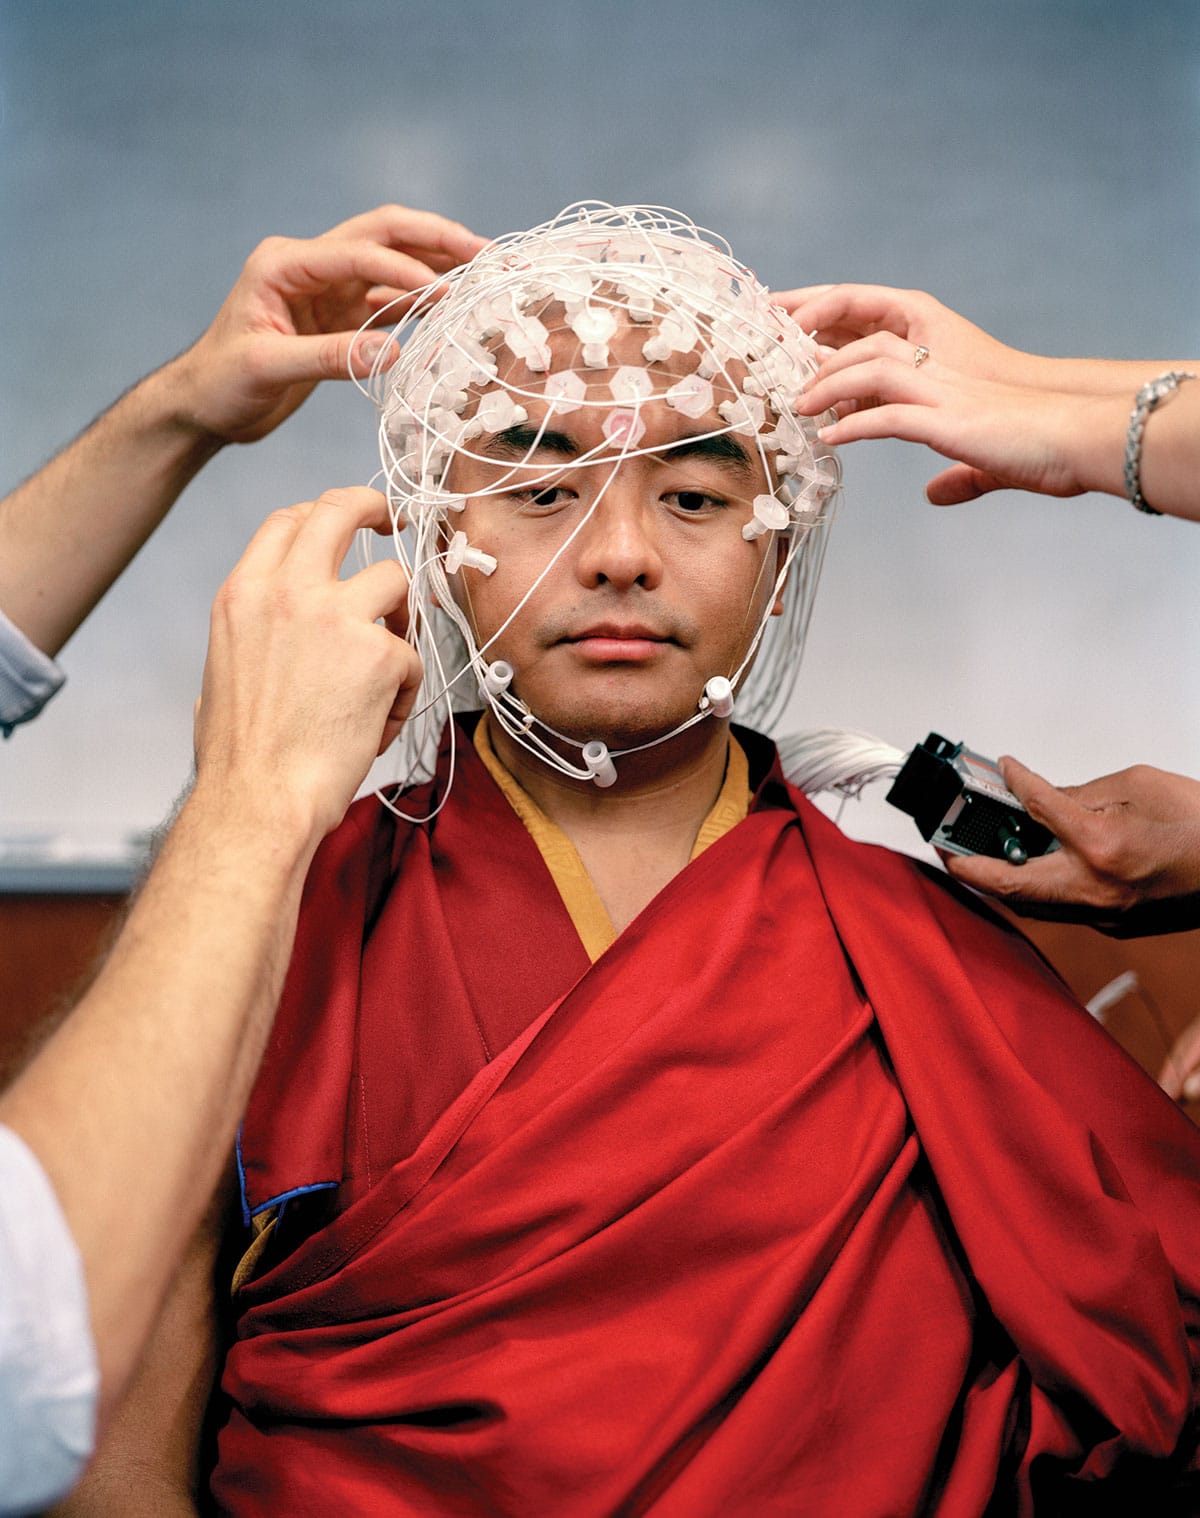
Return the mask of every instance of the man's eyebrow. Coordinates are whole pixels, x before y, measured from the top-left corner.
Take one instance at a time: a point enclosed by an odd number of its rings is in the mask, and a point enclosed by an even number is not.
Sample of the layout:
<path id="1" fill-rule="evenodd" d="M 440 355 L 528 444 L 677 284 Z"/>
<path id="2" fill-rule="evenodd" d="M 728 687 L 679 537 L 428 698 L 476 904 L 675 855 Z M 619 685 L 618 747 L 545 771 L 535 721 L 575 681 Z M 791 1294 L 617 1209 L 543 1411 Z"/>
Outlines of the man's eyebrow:
<path id="1" fill-rule="evenodd" d="M 481 445 L 480 452 L 488 456 L 523 461 L 532 451 L 555 454 L 565 459 L 574 459 L 583 452 L 577 441 L 568 434 L 547 429 L 539 435 L 537 429 L 523 424 L 517 424 L 493 435 Z M 660 453 L 659 457 L 671 463 L 693 458 L 711 460 L 732 465 L 737 472 L 749 476 L 755 472 L 751 457 L 737 438 L 728 433 L 706 436 L 684 437 Z"/>
<path id="2" fill-rule="evenodd" d="M 663 451 L 661 457 L 667 461 L 674 462 L 690 458 L 708 459 L 732 464 L 738 472 L 748 475 L 754 473 L 754 467 L 748 452 L 735 437 L 728 433 L 683 439 Z"/>
<path id="3" fill-rule="evenodd" d="M 493 435 L 482 444 L 480 451 L 485 455 L 522 460 L 532 451 L 553 453 L 565 458 L 576 458 L 581 451 L 576 441 L 567 434 L 561 432 L 546 430 L 539 435 L 538 430 L 522 424 L 517 424 Z"/>

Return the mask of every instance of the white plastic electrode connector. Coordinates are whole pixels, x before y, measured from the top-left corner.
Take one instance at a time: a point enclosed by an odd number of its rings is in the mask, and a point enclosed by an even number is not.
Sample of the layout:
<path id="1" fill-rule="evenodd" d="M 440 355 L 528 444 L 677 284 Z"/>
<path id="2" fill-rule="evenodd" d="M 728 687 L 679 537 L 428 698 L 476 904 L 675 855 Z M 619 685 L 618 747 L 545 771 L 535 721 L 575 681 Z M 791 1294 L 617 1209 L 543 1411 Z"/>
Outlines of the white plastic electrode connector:
<path id="1" fill-rule="evenodd" d="M 445 556 L 444 567 L 447 575 L 456 575 L 464 566 L 476 569 L 488 577 L 495 570 L 497 563 L 495 557 L 479 549 L 470 546 L 465 533 L 458 531 L 451 537 Z"/>
<path id="2" fill-rule="evenodd" d="M 554 272 L 547 278 L 552 295 L 562 303 L 567 313 L 571 314 L 588 301 L 593 289 L 591 277 L 581 269 L 563 269 Z"/>
<path id="3" fill-rule="evenodd" d="M 514 670 L 508 662 L 503 660 L 496 660 L 489 664 L 480 683 L 482 694 L 486 697 L 496 697 L 506 692 L 514 676 Z"/>
<path id="4" fill-rule="evenodd" d="M 608 344 L 617 331 L 617 319 L 609 309 L 585 306 L 571 318 L 569 324 L 582 346 L 582 359 L 585 369 L 604 369 L 609 367 Z"/>
<path id="5" fill-rule="evenodd" d="M 650 398 L 654 392 L 654 382 L 643 367 L 623 366 L 617 369 L 610 382 L 609 389 L 615 403 L 625 405 L 636 405 L 640 402 Z"/>
<path id="6" fill-rule="evenodd" d="M 763 401 L 757 397 L 743 393 L 736 399 L 722 403 L 717 408 L 719 415 L 729 424 L 732 431 L 752 438 L 762 430 L 765 420 L 766 409 Z"/>
<path id="7" fill-rule="evenodd" d="M 523 361 L 531 372 L 546 372 L 551 366 L 552 358 L 547 329 L 535 315 L 523 314 L 505 330 L 504 341 L 514 356 Z"/>
<path id="8" fill-rule="evenodd" d="M 742 528 L 742 537 L 750 543 L 770 530 L 781 531 L 788 527 L 790 520 L 787 508 L 773 496 L 765 494 L 754 497 L 753 508 L 753 518 Z"/>
<path id="9" fill-rule="evenodd" d="M 655 306 L 653 296 L 648 292 L 635 292 L 629 295 L 627 306 L 629 317 L 634 323 L 647 324 L 653 320 L 655 313 Z"/>
<path id="10" fill-rule="evenodd" d="M 603 436 L 611 445 L 625 449 L 635 449 L 642 441 L 646 433 L 646 425 L 637 410 L 613 410 L 606 419 L 602 428 Z"/>
<path id="11" fill-rule="evenodd" d="M 461 569 L 465 552 L 468 545 L 468 541 L 465 532 L 457 531 L 452 536 L 447 547 L 444 562 L 444 568 L 447 575 L 455 575 Z"/>
<path id="12" fill-rule="evenodd" d="M 601 343 L 609 341 L 615 334 L 618 326 L 617 319 L 611 311 L 603 307 L 584 307 L 570 320 L 570 326 L 581 344 Z"/>
<path id="13" fill-rule="evenodd" d="M 664 398 L 667 404 L 692 419 L 698 419 L 714 407 L 714 391 L 711 382 L 694 373 L 684 377 L 666 391 Z"/>
<path id="14" fill-rule="evenodd" d="M 500 432 L 527 421 L 529 415 L 526 409 L 518 404 L 511 395 L 504 390 L 491 390 L 482 397 L 477 407 L 473 421 L 478 424 L 477 430 Z M 473 435 L 469 431 L 466 436 Z"/>
<path id="15" fill-rule="evenodd" d="M 705 686 L 705 695 L 708 701 L 709 708 L 715 716 L 722 718 L 732 715 L 734 708 L 734 698 L 732 685 L 728 677 L 714 676 L 708 680 Z"/>
<path id="16" fill-rule="evenodd" d="M 635 323 L 646 323 L 652 320 L 655 312 L 655 291 L 642 280 L 633 279 L 626 281 L 617 281 L 616 288 L 618 292 L 624 299 L 629 318 Z"/>
<path id="17" fill-rule="evenodd" d="M 590 773 L 591 780 L 600 788 L 607 788 L 615 783 L 617 776 L 615 766 L 604 743 L 598 740 L 594 740 L 584 745 L 582 755 L 584 762 Z"/>
<path id="18" fill-rule="evenodd" d="M 697 328 L 683 313 L 663 316 L 656 332 L 642 346 L 643 356 L 648 363 L 664 361 L 672 352 L 690 352 L 699 340 Z"/>
<path id="19" fill-rule="evenodd" d="M 497 567 L 497 558 L 479 549 L 468 546 L 463 555 L 463 565 L 476 570 L 485 576 L 490 576 Z"/>
<path id="20" fill-rule="evenodd" d="M 578 409 L 587 397 L 587 386 L 580 376 L 573 370 L 565 370 L 549 376 L 545 382 L 542 393 L 556 414 L 565 415 Z"/>

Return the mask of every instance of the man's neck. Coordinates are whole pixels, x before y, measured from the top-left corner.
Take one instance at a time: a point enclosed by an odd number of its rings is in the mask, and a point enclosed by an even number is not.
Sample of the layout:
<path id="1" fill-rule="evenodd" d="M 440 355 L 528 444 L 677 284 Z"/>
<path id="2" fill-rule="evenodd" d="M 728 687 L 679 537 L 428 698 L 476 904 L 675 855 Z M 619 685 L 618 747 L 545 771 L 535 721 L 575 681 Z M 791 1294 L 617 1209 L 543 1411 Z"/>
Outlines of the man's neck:
<path id="1" fill-rule="evenodd" d="M 617 782 L 607 790 L 562 776 L 534 758 L 494 724 L 489 729 L 498 758 L 542 811 L 563 830 L 576 848 L 618 932 L 688 863 L 698 832 L 716 800 L 724 780 L 729 746 L 728 724 L 713 719 L 700 724 L 678 738 L 617 761 Z"/>
<path id="2" fill-rule="evenodd" d="M 657 832 L 689 833 L 692 842 L 716 799 L 725 775 L 729 743 L 728 724 L 714 718 L 669 741 L 617 760 L 617 781 L 610 788 L 600 788 L 590 781 L 576 781 L 557 772 L 530 754 L 495 723 L 488 725 L 492 744 L 503 765 L 547 816 L 572 837 L 576 829 L 624 832 L 647 825 Z"/>

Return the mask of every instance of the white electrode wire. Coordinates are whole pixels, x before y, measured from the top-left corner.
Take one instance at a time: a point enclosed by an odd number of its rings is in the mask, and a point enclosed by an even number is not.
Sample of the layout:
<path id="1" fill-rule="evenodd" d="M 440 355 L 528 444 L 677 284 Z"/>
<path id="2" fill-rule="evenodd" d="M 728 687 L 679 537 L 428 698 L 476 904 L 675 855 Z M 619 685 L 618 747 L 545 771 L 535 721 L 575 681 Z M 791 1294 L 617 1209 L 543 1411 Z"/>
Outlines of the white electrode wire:
<path id="1" fill-rule="evenodd" d="M 509 726 L 500 710 L 498 697 L 489 697 L 492 708 L 514 740 L 532 752 L 535 744 L 539 756 L 566 775 L 579 779 L 590 779 L 590 770 L 579 771 L 530 731 L 529 719 L 559 741 L 582 750 L 586 743 L 560 732 L 542 719 L 531 713 L 522 705 L 526 720 L 518 725 Z M 735 671 L 729 677 L 732 685 L 736 688 L 744 672 L 750 664 L 770 618 L 771 607 L 786 578 L 789 567 L 802 539 L 793 536 L 784 564 L 777 574 L 770 599 L 766 603 L 750 648 Z M 711 710 L 706 697 L 702 696 L 700 708 L 675 727 L 645 743 L 610 751 L 610 757 L 614 760 L 655 747 L 679 735 L 711 715 Z M 626 448 L 615 461 L 604 486 L 575 531 L 579 529 L 595 510 L 601 496 L 611 483 L 628 452 L 632 457 L 660 450 L 642 450 L 630 451 L 626 441 Z M 778 534 L 772 533 L 750 596 L 751 603 L 757 591 Z M 531 595 L 542 577 L 538 578 L 525 597 Z M 552 559 L 542 574 L 547 573 L 554 563 Z M 480 653 L 490 646 L 493 637 Z M 709 435 L 726 435 L 722 433 Z"/>
<path id="2" fill-rule="evenodd" d="M 468 663 L 454 676 L 447 678 L 439 656 L 437 662 L 441 688 L 411 716 L 422 716 L 447 697 L 450 689 L 491 647 L 516 617 L 593 514 L 623 460 L 618 457 L 603 486 L 573 530 L 525 593 L 510 616 L 473 657 L 467 646 Z M 584 743 L 559 732 L 521 706 L 522 721 L 514 721 L 501 709 L 498 697 L 490 697 L 489 703 L 501 724 L 514 740 L 569 778 L 589 780 L 591 771 L 573 766 L 547 744 L 530 731 L 531 720 L 560 741 L 582 750 Z M 791 542 L 785 563 L 776 578 L 772 599 L 767 604 L 748 652 L 729 679 L 737 688 L 770 622 L 770 607 L 780 587 L 786 588 L 787 575 L 804 538 L 798 537 Z M 673 728 L 647 743 L 612 751 L 613 760 L 662 744 L 689 729 L 710 714 L 707 705 Z M 443 600 L 443 607 L 465 636 L 469 624 L 455 616 Z M 434 554 L 427 562 L 434 566 L 444 555 Z"/>
<path id="3" fill-rule="evenodd" d="M 474 633 L 456 603 L 443 570 L 439 567 L 446 554 L 438 552 L 428 554 L 421 564 L 421 571 L 433 579 L 432 589 L 447 617 L 455 623 L 466 642 L 470 662 L 451 678 L 413 714 L 420 716 L 437 704 L 506 631 L 593 513 L 603 491 L 601 491 L 567 538 L 547 563 L 500 628 L 481 646 L 475 646 Z M 463 499 L 472 499 L 498 494 L 499 486 L 493 485 L 475 492 L 469 492 Z M 441 528 L 443 522 L 428 515 L 427 519 L 434 534 Z M 539 440 L 546 425 L 547 417 L 538 431 Z M 416 584 L 418 571 L 414 569 L 411 584 Z M 505 479 L 513 478 L 511 472 Z"/>
<path id="4" fill-rule="evenodd" d="M 664 207 L 619 208 L 582 201 L 536 229 L 499 238 L 469 264 L 379 309 L 362 329 L 375 328 L 386 311 L 403 304 L 404 315 L 392 335 L 401 357 L 385 364 L 391 345 L 382 345 L 359 389 L 381 407 L 380 439 L 396 555 L 410 572 L 410 632 L 436 692 L 406 725 L 405 735 L 421 730 L 410 750 L 410 775 L 419 767 L 434 735 L 431 715 L 441 707 L 451 711 L 451 690 L 470 668 L 483 683 L 484 655 L 515 619 L 589 520 L 626 459 L 661 453 L 662 447 L 631 448 L 628 429 L 603 487 L 504 623 L 481 648 L 449 591 L 438 539 L 448 512 L 467 497 L 444 499 L 454 456 L 496 461 L 469 448 L 454 420 L 473 388 L 478 395 L 495 384 L 514 397 L 545 401 L 545 392 L 498 379 L 494 335 L 531 369 L 553 372 L 549 336 L 573 327 L 572 311 L 627 310 L 633 322 L 660 323 L 655 332 L 669 352 L 700 352 L 701 377 L 722 378 L 730 394 L 731 425 L 702 434 L 710 438 L 736 431 L 753 438 L 767 482 L 774 476 L 764 441 L 764 401 L 778 417 L 772 448 L 794 456 L 777 490 L 794 517 L 787 554 L 774 586 L 785 590 L 783 616 L 770 619 L 770 602 L 730 683 L 739 684 L 762 648 L 738 711 L 744 718 L 787 702 L 800 652 L 791 635 L 806 630 L 832 509 L 820 510 L 822 496 L 835 505 L 838 468 L 831 452 L 813 452 L 812 423 L 797 421 L 785 385 L 814 368 L 812 344 L 775 308 L 763 306 L 768 294 L 720 238 Z M 579 772 L 530 730 L 534 724 L 553 732 L 507 689 L 488 702 L 523 746 L 580 779 Z M 600 443 L 585 458 L 537 464 L 530 451 L 504 478 L 551 479 L 579 466 L 606 463 Z M 453 653 L 461 668 L 448 675 L 436 613 L 422 600 L 427 583 L 466 649 Z M 643 396 L 592 398 L 585 394 L 563 409 L 628 407 L 639 415 Z M 710 714 L 703 695 L 696 713 L 654 742 L 662 742 Z M 538 321 L 556 301 L 566 321 L 549 330 Z M 406 515 L 414 533 L 415 552 L 409 561 L 401 535 Z M 729 369 L 735 356 L 751 373 L 742 386 Z M 536 433 L 539 441 L 556 409 L 552 403 Z M 496 482 L 470 496 L 498 493 Z M 447 317 L 428 320 L 440 304 Z M 763 641 L 772 620 L 776 635 Z"/>
<path id="5" fill-rule="evenodd" d="M 696 711 L 673 728 L 644 743 L 610 751 L 610 757 L 615 760 L 653 748 L 681 734 L 713 714 L 707 695 L 702 694 Z M 728 677 L 735 690 L 742 675 L 753 655 L 753 649 L 769 617 L 774 598 L 786 575 L 790 555 L 777 577 L 772 594 L 759 621 L 755 644 L 748 655 Z M 534 717 L 534 721 L 552 736 L 565 743 L 581 747 L 585 746 L 569 736 L 558 731 L 542 719 Z M 750 595 L 751 603 L 757 592 L 771 549 L 767 549 Z M 589 772 L 579 778 L 591 778 Z M 772 532 L 772 541 L 778 536 Z"/>
<path id="6" fill-rule="evenodd" d="M 448 761 L 446 785 L 441 799 L 429 812 L 421 816 L 413 816 L 405 812 L 378 787 L 374 793 L 384 806 L 398 818 L 415 825 L 431 821 L 449 801 L 456 770 L 457 746 L 457 729 L 452 719 L 446 722 L 437 734 L 440 742 L 441 731 L 448 729 Z M 401 777 L 395 784 L 398 791 L 402 790 L 407 782 L 407 777 Z M 440 657 L 435 651 L 434 657 L 442 674 Z"/>
<path id="7" fill-rule="evenodd" d="M 616 456 L 606 478 L 579 521 L 520 600 L 512 613 L 479 651 L 481 655 L 494 644 L 521 611 L 571 543 L 595 513 L 629 454 L 631 431 L 626 431 L 621 453 Z M 570 778 L 590 778 L 590 770 L 580 771 L 563 758 L 552 747 L 539 740 L 527 727 L 518 732 L 509 731 L 513 740 Z M 581 742 L 553 734 L 581 751 L 588 740 Z M 489 703 L 494 711 L 498 705 L 496 697 L 489 697 Z"/>
<path id="8" fill-rule="evenodd" d="M 474 632 L 454 600 L 444 576 L 432 575 L 434 592 L 438 597 L 443 611 L 456 625 L 466 641 L 469 658 L 481 659 L 505 633 L 553 569 L 560 558 L 592 517 L 616 474 L 616 469 L 623 460 L 618 458 L 605 482 L 579 520 L 496 631 L 481 645 L 476 646 Z M 446 686 L 420 708 L 421 713 L 434 706 L 467 671 L 469 664 L 448 681 Z M 432 555 L 429 562 L 434 566 L 440 555 Z M 491 490 L 473 493 L 473 495 L 490 494 Z"/>
<path id="9" fill-rule="evenodd" d="M 603 218 L 592 215 L 589 208 L 600 203 L 580 202 L 529 232 L 510 233 L 493 241 L 467 265 L 443 275 L 415 291 L 405 293 L 375 311 L 359 331 L 378 330 L 379 319 L 394 307 L 406 305 L 404 316 L 391 335 L 399 345 L 405 326 L 417 327 L 427 311 L 464 280 L 478 282 L 483 270 L 492 276 L 494 294 L 522 288 L 527 273 L 519 264 L 509 270 L 506 284 L 488 267 L 502 260 L 508 246 L 536 241 L 565 231 L 579 241 L 579 224 L 569 222 L 572 210 L 586 213 L 588 225 L 596 230 L 598 245 L 610 240 L 613 233 L 624 232 L 640 240 L 642 259 L 648 254 L 665 281 L 673 286 L 672 299 L 700 309 L 700 297 L 680 282 L 680 270 L 667 262 L 665 240 L 688 242 L 711 255 L 714 250 L 722 254 L 730 266 L 726 272 L 738 282 L 754 275 L 736 260 L 726 239 L 663 208 L 604 208 L 608 213 Z M 598 266 L 608 274 L 645 281 L 647 263 L 613 259 L 602 265 L 565 247 L 559 251 L 564 264 L 594 276 Z M 378 399 L 377 388 L 383 372 L 392 366 L 385 361 L 386 345 L 374 359 L 367 377 L 370 389 L 351 372 L 350 377 L 360 391 L 373 401 Z M 765 335 L 766 330 L 745 312 L 738 312 L 738 320 Z M 645 213 L 663 211 L 657 218 Z"/>
<path id="10" fill-rule="evenodd" d="M 782 768 L 788 779 L 799 789 L 810 795 L 832 790 L 845 796 L 858 797 L 866 786 L 880 779 L 894 778 L 907 758 L 905 752 L 871 735 L 851 730 L 823 728 L 804 731 L 776 739 Z"/>
<path id="11" fill-rule="evenodd" d="M 522 597 L 508 617 L 483 645 L 479 646 L 473 657 L 479 659 L 496 643 L 523 609 L 562 555 L 594 514 L 602 498 L 627 456 L 638 457 L 661 450 L 645 449 L 641 450 L 627 450 L 615 457 L 608 478 L 579 521 L 553 555 Z M 801 523 L 789 530 L 793 533 L 785 563 L 777 576 L 772 599 L 760 620 L 752 642 L 741 662 L 729 677 L 736 687 L 751 663 L 770 624 L 770 607 L 780 589 L 786 589 L 788 573 L 800 549 L 813 529 L 827 520 L 823 517 L 810 523 Z M 447 603 L 449 588 L 443 584 L 440 588 L 435 582 L 434 590 L 441 600 L 443 609 L 456 623 L 465 637 L 467 625 L 458 618 Z M 581 462 L 600 463 L 606 459 L 589 459 L 589 455 L 584 455 L 566 465 L 558 464 L 553 472 L 564 474 Z M 434 705 L 446 692 L 442 690 L 428 699 L 415 715 L 419 715 Z M 663 741 L 694 724 L 690 718 L 682 727 L 674 729 L 658 741 Z M 469 494 L 467 498 L 496 493 L 496 486 Z M 465 667 L 448 681 L 447 689 L 458 681 L 471 665 Z M 636 752 L 648 745 L 643 745 L 636 749 L 614 751 L 613 758 L 625 753 Z M 575 742 L 559 733 L 553 734 L 566 742 Z M 708 437 L 725 435 L 724 431 L 702 435 Z M 606 445 L 599 444 L 590 453 L 595 453 Z M 539 439 L 546 426 L 544 421 L 538 433 Z M 445 556 L 432 554 L 430 562 Z M 763 569 L 767 562 L 769 551 L 763 560 Z M 807 613 L 803 625 L 807 628 Z M 793 665 L 798 669 L 798 657 Z M 784 701 L 790 692 L 784 692 Z"/>
<path id="12" fill-rule="evenodd" d="M 448 678 L 434 639 L 430 643 L 440 685 L 437 693 L 407 719 L 422 718 L 444 700 L 446 707 L 446 717 L 452 730 L 454 726 L 449 701 L 450 688 L 469 670 L 483 663 L 483 656 L 512 623 L 566 550 L 593 515 L 614 479 L 628 449 L 628 433 L 625 450 L 616 457 L 607 477 L 582 517 L 544 567 L 509 616 L 489 639 L 472 653 L 474 633 L 450 592 L 440 568 L 441 555 L 431 555 L 422 564 L 438 571 L 434 587 L 437 594 L 437 579 L 441 580 L 443 591 L 442 608 L 465 638 L 468 662 L 455 676 Z M 530 731 L 528 725 L 511 722 L 496 696 L 489 696 L 488 702 L 507 733 L 519 744 L 567 777 L 582 780 L 590 779 L 590 770 L 572 765 L 547 744 Z M 429 821 L 446 804 L 452 788 L 455 771 L 454 735 L 452 731 L 446 788 L 438 807 L 424 817 L 414 818 L 402 812 L 380 792 L 375 792 L 394 814 L 411 822 Z M 581 751 L 585 743 L 563 738 Z M 538 432 L 539 439 L 549 419 L 549 412 Z M 417 583 L 417 573 L 413 572 L 410 588 Z M 414 616 L 410 610 L 410 634 Z"/>
<path id="13" fill-rule="evenodd" d="M 531 444 L 527 457 L 513 462 L 509 472 L 490 485 L 464 495 L 465 499 L 498 494 L 502 485 L 517 476 L 562 474 L 576 468 L 606 463 L 612 455 L 605 452 L 610 443 L 604 438 L 590 449 L 570 459 L 556 459 L 540 464 L 531 457 L 538 444 Z M 459 442 L 436 430 L 421 414 L 406 405 L 409 416 L 437 441 L 450 444 L 459 457 L 495 467 L 500 463 L 495 456 L 473 452 L 466 442 Z M 388 452 L 393 468 L 377 471 L 390 480 L 397 474 L 415 495 L 423 492 L 422 483 L 404 472 L 403 461 L 396 456 L 387 430 L 389 419 L 385 418 L 379 424 L 380 445 Z M 580 408 L 611 411 L 622 408 L 622 403 L 604 397 L 590 398 L 582 397 L 573 404 Z M 686 443 L 696 443 L 729 435 L 733 428 L 722 426 L 703 433 L 688 434 Z M 620 459 L 656 456 L 663 452 L 663 445 L 650 444 L 643 448 L 633 448 L 621 454 Z M 537 401 L 544 401 L 544 395 L 506 381 L 503 386 L 509 393 Z M 539 441 L 551 421 L 560 419 L 570 413 L 557 411 L 553 400 L 537 432 Z M 756 435 L 755 442 L 765 477 L 770 480 L 769 457 L 760 437 Z M 661 393 L 646 397 L 642 404 L 648 404 L 663 397 Z M 624 409 L 634 409 L 634 402 L 624 403 Z M 573 368 L 572 373 L 588 372 Z"/>

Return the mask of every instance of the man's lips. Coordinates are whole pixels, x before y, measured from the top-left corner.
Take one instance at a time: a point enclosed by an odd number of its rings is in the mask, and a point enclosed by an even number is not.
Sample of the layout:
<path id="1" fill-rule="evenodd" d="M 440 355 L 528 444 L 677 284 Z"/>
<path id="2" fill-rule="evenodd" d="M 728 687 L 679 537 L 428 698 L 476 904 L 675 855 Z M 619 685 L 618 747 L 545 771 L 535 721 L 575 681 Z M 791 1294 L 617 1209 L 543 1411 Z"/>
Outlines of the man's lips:
<path id="1" fill-rule="evenodd" d="M 563 640 L 590 662 L 604 663 L 619 662 L 640 662 L 650 658 L 674 640 L 659 631 L 637 624 L 602 623 L 569 635 Z"/>

